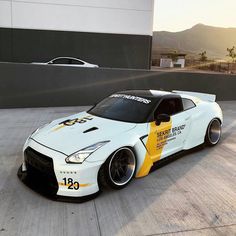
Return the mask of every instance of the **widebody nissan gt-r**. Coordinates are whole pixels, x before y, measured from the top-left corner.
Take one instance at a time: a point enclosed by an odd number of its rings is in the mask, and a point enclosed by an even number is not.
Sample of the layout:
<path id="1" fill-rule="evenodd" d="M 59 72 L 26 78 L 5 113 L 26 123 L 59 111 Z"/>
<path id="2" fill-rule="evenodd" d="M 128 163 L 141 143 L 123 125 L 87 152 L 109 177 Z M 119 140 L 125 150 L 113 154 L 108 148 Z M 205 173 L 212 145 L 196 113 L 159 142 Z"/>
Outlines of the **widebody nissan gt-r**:
<path id="1" fill-rule="evenodd" d="M 167 92 L 154 90 L 131 90 L 116 93 L 106 98 L 86 112 L 82 112 L 68 117 L 56 120 L 38 129 L 29 136 L 23 148 L 23 163 L 18 172 L 18 176 L 32 187 L 43 189 L 52 196 L 73 197 L 77 198 L 96 194 L 103 185 L 116 189 L 124 188 L 134 177 L 142 177 L 148 175 L 152 166 L 159 161 L 183 150 L 191 149 L 203 143 L 213 146 L 219 142 L 221 135 L 221 130 L 223 119 L 222 112 L 219 106 L 215 101 L 215 95 L 180 91 Z"/>

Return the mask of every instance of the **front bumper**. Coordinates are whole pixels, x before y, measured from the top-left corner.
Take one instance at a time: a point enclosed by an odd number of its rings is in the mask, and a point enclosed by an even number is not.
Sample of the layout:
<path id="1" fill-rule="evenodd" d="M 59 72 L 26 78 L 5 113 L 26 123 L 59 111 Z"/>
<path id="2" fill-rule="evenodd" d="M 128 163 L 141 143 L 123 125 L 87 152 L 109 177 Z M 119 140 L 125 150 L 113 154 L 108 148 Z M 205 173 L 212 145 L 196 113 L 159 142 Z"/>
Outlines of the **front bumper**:
<path id="1" fill-rule="evenodd" d="M 99 192 L 100 191 L 95 192 L 95 193 L 80 197 L 75 197 L 58 195 L 54 193 L 52 188 L 50 188 L 50 186 L 43 184 L 41 180 L 37 177 L 32 178 L 32 175 L 29 175 L 27 171 L 22 172 L 22 166 L 20 166 L 17 174 L 20 180 L 27 186 L 36 192 L 52 200 L 58 201 L 69 202 L 73 202 L 80 203 L 93 199 L 98 196 Z"/>
<path id="2" fill-rule="evenodd" d="M 23 164 L 18 171 L 18 177 L 28 186 L 34 190 L 49 198 L 56 200 L 79 202 L 90 199 L 97 195 L 99 192 L 99 188 L 97 178 L 98 172 L 101 165 L 101 162 L 91 163 L 85 162 L 82 164 L 69 164 L 65 163 L 65 155 L 54 150 L 52 150 L 31 139 L 24 151 L 24 159 Z"/>

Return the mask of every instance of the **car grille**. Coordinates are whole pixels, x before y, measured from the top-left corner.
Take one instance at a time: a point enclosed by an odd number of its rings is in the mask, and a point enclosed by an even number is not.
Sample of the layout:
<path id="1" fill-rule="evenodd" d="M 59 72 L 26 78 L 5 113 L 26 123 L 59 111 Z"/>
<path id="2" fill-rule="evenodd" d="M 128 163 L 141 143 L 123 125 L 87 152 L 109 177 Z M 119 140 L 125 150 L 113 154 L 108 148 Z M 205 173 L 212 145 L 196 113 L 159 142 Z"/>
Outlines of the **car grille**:
<path id="1" fill-rule="evenodd" d="M 45 194 L 54 195 L 57 193 L 58 189 L 58 185 L 53 166 L 53 159 L 40 153 L 29 147 L 24 151 L 25 162 L 27 170 L 28 179 L 30 180 L 32 187 L 41 192 L 45 192 Z"/>

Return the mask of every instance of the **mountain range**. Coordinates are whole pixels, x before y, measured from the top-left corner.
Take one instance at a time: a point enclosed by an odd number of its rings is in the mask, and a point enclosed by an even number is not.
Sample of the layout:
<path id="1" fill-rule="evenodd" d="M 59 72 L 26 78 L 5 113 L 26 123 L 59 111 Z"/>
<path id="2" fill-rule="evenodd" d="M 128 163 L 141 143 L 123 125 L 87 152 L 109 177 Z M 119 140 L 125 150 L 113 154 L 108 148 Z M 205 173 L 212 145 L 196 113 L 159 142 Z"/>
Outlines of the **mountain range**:
<path id="1" fill-rule="evenodd" d="M 236 45 L 236 28 L 227 28 L 215 27 L 202 24 L 197 24 L 191 28 L 180 32 L 176 32 L 158 31 L 153 32 L 153 55 L 154 57 L 161 53 L 166 52 L 170 52 L 176 50 L 180 53 L 186 53 L 190 56 L 196 56 L 201 52 L 206 51 L 209 58 L 221 59 L 226 58 L 227 53 L 226 49 Z"/>

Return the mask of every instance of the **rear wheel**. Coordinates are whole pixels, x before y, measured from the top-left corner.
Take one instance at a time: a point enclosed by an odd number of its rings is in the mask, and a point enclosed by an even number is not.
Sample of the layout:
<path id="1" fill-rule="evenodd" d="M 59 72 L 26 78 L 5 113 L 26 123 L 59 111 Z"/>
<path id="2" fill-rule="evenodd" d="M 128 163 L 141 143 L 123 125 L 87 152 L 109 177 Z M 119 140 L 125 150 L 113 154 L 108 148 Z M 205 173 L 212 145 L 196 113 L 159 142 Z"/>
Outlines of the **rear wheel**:
<path id="1" fill-rule="evenodd" d="M 119 149 L 112 154 L 106 161 L 101 168 L 99 172 L 99 181 L 103 186 L 107 186 L 114 189 L 120 189 L 125 187 L 132 179 L 134 175 L 136 167 L 136 160 L 135 156 L 133 152 L 130 148 L 125 147 Z"/>
<path id="2" fill-rule="evenodd" d="M 221 122 L 216 118 L 214 118 L 209 124 L 207 130 L 205 138 L 205 141 L 207 145 L 212 146 L 216 145 L 219 141 L 221 137 Z"/>

